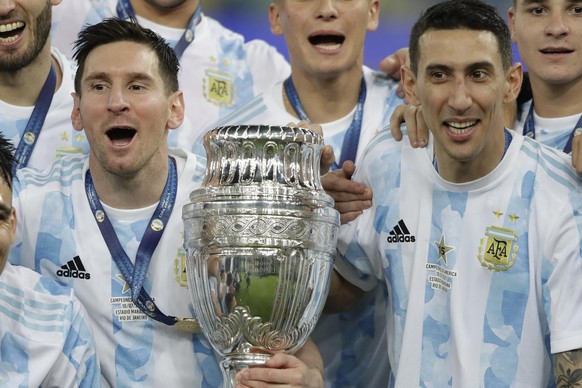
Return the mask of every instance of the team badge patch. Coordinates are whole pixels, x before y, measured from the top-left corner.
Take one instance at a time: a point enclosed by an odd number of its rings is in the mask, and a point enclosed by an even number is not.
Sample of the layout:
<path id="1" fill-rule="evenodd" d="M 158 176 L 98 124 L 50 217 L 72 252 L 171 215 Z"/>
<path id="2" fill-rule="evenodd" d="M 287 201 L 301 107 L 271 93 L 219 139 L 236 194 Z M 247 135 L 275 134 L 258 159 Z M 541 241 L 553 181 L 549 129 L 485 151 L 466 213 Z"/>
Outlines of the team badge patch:
<path id="1" fill-rule="evenodd" d="M 478 258 L 482 265 L 488 269 L 494 271 L 505 271 L 512 267 L 517 256 L 518 245 L 517 244 L 517 236 L 513 230 L 492 226 L 486 228 L 485 237 L 481 238 L 480 242 Z"/>
<path id="2" fill-rule="evenodd" d="M 235 94 L 234 79 L 227 73 L 221 72 L 217 70 L 210 70 L 210 69 L 206 71 L 206 75 L 203 81 L 203 93 L 205 98 L 210 102 L 221 107 L 228 107 L 234 104 Z"/>

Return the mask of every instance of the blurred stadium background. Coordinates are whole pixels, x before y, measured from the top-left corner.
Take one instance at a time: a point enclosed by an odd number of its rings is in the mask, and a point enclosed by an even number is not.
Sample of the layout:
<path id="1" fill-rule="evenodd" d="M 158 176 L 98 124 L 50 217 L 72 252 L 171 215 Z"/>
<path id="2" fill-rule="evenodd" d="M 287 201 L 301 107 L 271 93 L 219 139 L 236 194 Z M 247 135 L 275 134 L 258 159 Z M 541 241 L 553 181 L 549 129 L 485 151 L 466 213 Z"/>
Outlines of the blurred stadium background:
<path id="1" fill-rule="evenodd" d="M 364 63 L 370 67 L 377 69 L 380 60 L 397 49 L 408 45 L 408 34 L 413 23 L 424 9 L 438 2 L 438 0 L 380 0 L 380 24 L 378 30 L 368 33 L 366 42 Z M 287 56 L 284 40 L 281 36 L 274 36 L 270 31 L 268 13 L 269 0 L 202 0 L 203 11 L 218 20 L 227 27 L 242 34 L 249 40 L 259 38 L 264 40 L 277 47 L 280 52 Z M 507 20 L 507 10 L 512 5 L 512 0 L 486 0 L 486 2 L 496 7 L 502 16 Z M 515 49 L 515 61 L 520 60 Z"/>

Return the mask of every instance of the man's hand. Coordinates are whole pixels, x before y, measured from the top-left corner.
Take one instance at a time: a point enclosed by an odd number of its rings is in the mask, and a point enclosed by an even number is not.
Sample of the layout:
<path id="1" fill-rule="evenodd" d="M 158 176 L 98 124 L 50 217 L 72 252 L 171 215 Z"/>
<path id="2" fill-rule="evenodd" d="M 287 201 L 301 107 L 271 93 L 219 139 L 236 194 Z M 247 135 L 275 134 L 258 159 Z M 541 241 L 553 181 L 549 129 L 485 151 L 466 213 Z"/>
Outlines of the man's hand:
<path id="1" fill-rule="evenodd" d="M 572 143 L 572 164 L 578 173 L 582 173 L 582 136 L 579 136 L 582 134 L 582 130 L 576 129 Z"/>
<path id="2" fill-rule="evenodd" d="M 331 168 L 335 161 L 335 156 L 334 152 L 333 147 L 329 145 L 325 145 L 321 150 L 320 161 L 320 173 L 323 174 L 327 173 Z M 291 122 L 286 125 L 292 127 L 296 127 L 305 128 L 310 130 L 322 136 L 323 138 L 323 131 L 321 125 L 317 124 L 313 124 L 306 121 L 300 121 L 296 123 Z"/>
<path id="3" fill-rule="evenodd" d="M 396 80 L 401 80 L 401 74 L 400 70 L 403 65 L 409 65 L 410 61 L 409 56 L 409 51 L 407 47 L 398 50 L 392 54 L 383 59 L 380 63 L 380 71 L 385 73 L 392 78 Z M 405 99 L 405 95 L 402 83 L 400 83 L 397 92 L 398 97 Z"/>
<path id="4" fill-rule="evenodd" d="M 401 124 L 405 123 L 407 127 L 409 141 L 413 148 L 425 147 L 428 143 L 429 130 L 422 115 L 422 107 L 408 104 L 397 106 L 390 119 L 390 126 L 393 137 L 398 141 L 402 139 L 402 132 L 400 128 Z"/>
<path id="5" fill-rule="evenodd" d="M 309 338 L 302 348 L 297 351 L 296 356 L 289 355 L 282 353 L 276 354 L 270 359 L 266 361 L 265 366 L 251 367 L 238 372 L 236 376 L 237 383 L 237 387 L 268 387 L 272 385 L 295 387 L 308 387 L 317 388 L 324 387 L 323 376 L 323 361 L 316 344 Z"/>
<path id="6" fill-rule="evenodd" d="M 321 181 L 324 189 L 335 201 L 335 208 L 340 212 L 340 220 L 342 224 L 352 221 L 360 215 L 366 209 L 372 206 L 372 191 L 365 186 L 357 182 L 351 180 L 351 177 L 355 171 L 355 164 L 350 161 L 345 161 L 341 169 L 328 173 L 321 177 Z"/>
<path id="7" fill-rule="evenodd" d="M 332 146 L 330 145 L 325 145 L 322 149 L 321 153 L 320 162 L 320 173 L 325 175 L 328 171 L 329 172 L 335 161 L 335 154 Z"/>

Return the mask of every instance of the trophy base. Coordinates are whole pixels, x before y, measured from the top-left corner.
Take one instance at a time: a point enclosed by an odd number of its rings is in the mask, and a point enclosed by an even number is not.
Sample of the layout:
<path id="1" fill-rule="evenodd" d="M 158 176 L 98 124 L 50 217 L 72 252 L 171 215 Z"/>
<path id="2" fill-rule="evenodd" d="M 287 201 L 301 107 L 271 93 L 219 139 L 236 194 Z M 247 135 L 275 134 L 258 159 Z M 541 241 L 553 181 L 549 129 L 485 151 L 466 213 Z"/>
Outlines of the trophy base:
<path id="1" fill-rule="evenodd" d="M 223 377 L 223 388 L 232 388 L 236 387 L 236 374 L 240 371 L 248 367 L 264 365 L 267 360 L 271 358 L 271 355 L 259 353 L 246 353 L 242 354 L 232 354 L 225 356 L 221 362 Z"/>

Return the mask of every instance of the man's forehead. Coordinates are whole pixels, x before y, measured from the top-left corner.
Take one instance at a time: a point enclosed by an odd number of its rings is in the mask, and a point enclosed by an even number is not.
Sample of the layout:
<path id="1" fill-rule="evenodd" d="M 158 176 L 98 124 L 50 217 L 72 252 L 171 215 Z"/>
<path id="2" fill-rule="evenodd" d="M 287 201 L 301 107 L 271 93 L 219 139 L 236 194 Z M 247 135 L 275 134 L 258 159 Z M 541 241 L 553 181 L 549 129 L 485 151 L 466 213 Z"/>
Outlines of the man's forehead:
<path id="1" fill-rule="evenodd" d="M 576 5 L 578 5 L 582 4 L 582 0 L 515 0 L 516 5 L 524 7 L 535 5 L 546 6 L 552 4 Z"/>
<path id="2" fill-rule="evenodd" d="M 136 56 L 147 57 L 151 56 L 154 59 L 158 59 L 157 58 L 153 49 L 145 44 L 136 42 L 123 40 L 99 45 L 92 49 L 87 56 L 86 62 L 96 61 L 94 60 L 100 61 L 104 57 L 108 57 L 120 63 L 131 63 L 134 65 L 140 65 L 131 59 Z"/>
<path id="3" fill-rule="evenodd" d="M 428 30 L 421 36 L 419 42 L 420 56 L 420 60 L 429 60 L 432 58 L 441 58 L 452 61 L 464 61 L 468 60 L 473 61 L 480 57 L 485 58 L 491 58 L 492 55 L 497 55 L 501 60 L 501 55 L 495 35 L 489 31 L 462 29 L 453 29 L 451 30 Z M 454 57 L 450 57 L 453 52 L 458 54 Z"/>
<path id="4" fill-rule="evenodd" d="M 149 47 L 139 43 L 123 41 L 105 44 L 97 47 L 88 54 L 85 64 L 84 79 L 91 74 L 103 73 L 106 74 L 120 73 L 143 74 L 157 73 L 158 59 L 153 50 Z M 120 45 L 125 46 L 120 49 Z"/>

